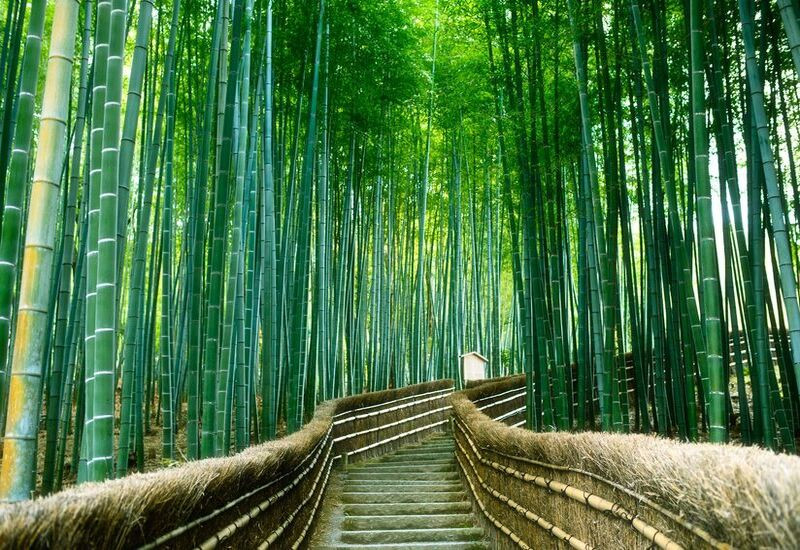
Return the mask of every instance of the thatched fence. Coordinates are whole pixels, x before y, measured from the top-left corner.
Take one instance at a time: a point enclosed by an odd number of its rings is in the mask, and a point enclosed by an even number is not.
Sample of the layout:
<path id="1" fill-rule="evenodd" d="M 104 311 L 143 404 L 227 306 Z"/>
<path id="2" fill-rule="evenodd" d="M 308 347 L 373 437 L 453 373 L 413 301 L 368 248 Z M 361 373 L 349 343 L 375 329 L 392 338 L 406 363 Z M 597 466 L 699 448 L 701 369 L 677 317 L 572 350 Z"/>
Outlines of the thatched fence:
<path id="1" fill-rule="evenodd" d="M 522 420 L 506 417 L 510 401 L 490 408 L 485 405 L 507 399 L 515 388 L 524 390 L 524 376 L 479 385 L 452 395 L 457 460 L 476 508 L 494 538 L 496 548 L 729 548 L 800 548 L 800 457 L 776 454 L 756 448 L 730 445 L 690 444 L 644 435 L 537 433 L 508 426 Z"/>
<path id="2" fill-rule="evenodd" d="M 255 446 L 229 458 L 208 459 L 173 468 L 102 483 L 85 484 L 42 499 L 0 507 L 0 549 L 57 548 L 269 548 L 298 548 L 306 546 L 334 464 L 364 459 L 445 429 L 450 417 L 449 398 L 453 390 L 453 381 L 439 381 L 388 391 L 364 394 L 320 404 L 312 420 L 300 431 L 282 439 Z"/>

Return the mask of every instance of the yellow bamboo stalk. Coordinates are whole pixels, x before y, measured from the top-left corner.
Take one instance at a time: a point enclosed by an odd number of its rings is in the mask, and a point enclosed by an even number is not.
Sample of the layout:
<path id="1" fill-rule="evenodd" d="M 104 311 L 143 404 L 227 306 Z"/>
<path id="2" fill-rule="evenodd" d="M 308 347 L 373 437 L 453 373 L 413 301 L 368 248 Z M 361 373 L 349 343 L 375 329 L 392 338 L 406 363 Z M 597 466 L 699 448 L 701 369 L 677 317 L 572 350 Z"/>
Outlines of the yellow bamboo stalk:
<path id="1" fill-rule="evenodd" d="M 78 0 L 56 0 L 40 120 L 37 155 L 34 169 L 21 276 L 21 285 L 10 383 L 7 428 L 4 442 L 2 468 L 0 472 L 0 501 L 17 501 L 31 498 L 35 486 L 36 460 L 36 443 L 41 395 L 39 390 L 43 371 L 45 333 L 47 329 L 50 284 L 57 217 L 52 214 L 58 210 L 61 173 L 66 149 L 65 136 L 70 97 L 67 92 L 70 88 L 79 5 Z"/>

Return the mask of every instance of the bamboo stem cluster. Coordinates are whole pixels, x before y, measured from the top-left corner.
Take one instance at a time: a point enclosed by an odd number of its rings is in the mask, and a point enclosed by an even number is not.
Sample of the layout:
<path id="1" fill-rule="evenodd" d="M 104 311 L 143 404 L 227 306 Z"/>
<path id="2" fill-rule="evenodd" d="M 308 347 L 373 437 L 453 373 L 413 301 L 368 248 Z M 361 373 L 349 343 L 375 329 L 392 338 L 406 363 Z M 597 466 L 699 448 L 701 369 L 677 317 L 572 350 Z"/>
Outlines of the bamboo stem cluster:
<path id="1" fill-rule="evenodd" d="M 639 431 L 721 443 L 734 439 L 792 452 L 800 425 L 800 310 L 797 287 L 800 192 L 796 167 L 800 44 L 797 2 L 692 0 L 681 6 L 660 0 L 471 0 L 462 3 L 402 0 L 190 0 L 155 2 L 57 0 L 52 22 L 43 0 L 4 3 L 0 81 L 0 428 L 5 427 L 0 499 L 17 500 L 57 490 L 66 483 L 105 480 L 180 460 L 221 456 L 302 428 L 319 401 L 449 377 L 462 387 L 461 356 L 474 350 L 488 359 L 487 376 L 526 373 L 526 425 L 535 430 Z M 44 43 L 51 50 L 45 71 L 38 66 Z M 36 465 L 40 430 L 44 457 Z"/>

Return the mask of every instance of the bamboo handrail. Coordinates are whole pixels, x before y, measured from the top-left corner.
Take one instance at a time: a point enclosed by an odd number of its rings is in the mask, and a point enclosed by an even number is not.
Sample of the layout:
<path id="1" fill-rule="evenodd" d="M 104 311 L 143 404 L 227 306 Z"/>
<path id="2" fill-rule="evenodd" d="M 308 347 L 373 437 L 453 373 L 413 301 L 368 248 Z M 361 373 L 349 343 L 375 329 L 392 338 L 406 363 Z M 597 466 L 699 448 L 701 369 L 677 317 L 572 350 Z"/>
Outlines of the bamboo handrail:
<path id="1" fill-rule="evenodd" d="M 593 550 L 592 546 L 568 533 L 561 528 L 532 511 L 517 503 L 510 498 L 489 485 L 480 475 L 471 459 L 459 441 L 456 438 L 456 443 L 457 447 L 467 460 L 474 475 L 484 490 L 513 510 L 527 519 L 533 521 L 540 527 L 548 532 L 551 536 L 568 544 L 572 547 L 578 550 Z M 469 480 L 468 476 L 461 460 L 457 454 L 457 460 L 462 469 L 465 473 L 465 477 Z M 471 490 L 475 496 L 474 485 L 470 483 Z M 468 439 L 464 431 L 461 432 Z"/>
<path id="2" fill-rule="evenodd" d="M 479 461 L 488 467 L 526 482 L 559 494 L 602 513 L 608 514 L 629 523 L 637 532 L 662 550 L 682 550 L 682 546 L 674 541 L 661 531 L 643 520 L 637 515 L 629 511 L 620 504 L 610 501 L 600 496 L 577 488 L 571 485 L 541 476 L 532 475 L 484 458 L 466 431 L 470 428 L 464 426 L 460 419 L 457 419 L 457 425 Z"/>

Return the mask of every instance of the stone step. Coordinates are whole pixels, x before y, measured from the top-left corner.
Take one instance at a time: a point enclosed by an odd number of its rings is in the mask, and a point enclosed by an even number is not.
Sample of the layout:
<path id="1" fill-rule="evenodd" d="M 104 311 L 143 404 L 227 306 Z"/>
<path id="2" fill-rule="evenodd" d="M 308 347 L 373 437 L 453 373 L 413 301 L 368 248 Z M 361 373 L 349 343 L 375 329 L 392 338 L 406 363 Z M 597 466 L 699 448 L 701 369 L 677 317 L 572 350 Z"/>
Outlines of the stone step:
<path id="1" fill-rule="evenodd" d="M 419 480 L 376 479 L 357 479 L 355 480 L 345 480 L 347 483 L 342 487 L 345 488 L 355 484 L 360 485 L 385 486 L 386 485 L 398 485 L 414 487 L 423 487 L 430 484 L 442 484 L 442 483 L 462 485 L 459 479 L 454 480 L 442 479 L 427 480 L 423 479 Z"/>
<path id="2" fill-rule="evenodd" d="M 455 446 L 454 442 L 446 442 L 431 444 L 404 447 L 392 453 L 394 455 L 400 455 L 423 451 L 446 451 L 453 450 Z"/>
<path id="3" fill-rule="evenodd" d="M 370 516 L 349 516 L 344 519 L 343 528 L 348 531 L 376 530 L 419 529 L 458 528 L 473 527 L 473 516 L 467 512 L 459 514 L 421 515 L 392 515 Z"/>
<path id="4" fill-rule="evenodd" d="M 405 460 L 422 459 L 426 460 L 452 458 L 455 453 L 455 449 L 422 449 L 410 450 L 407 452 L 391 454 L 381 458 L 376 462 L 380 462 L 388 460 Z"/>
<path id="5" fill-rule="evenodd" d="M 422 452 L 413 454 L 397 455 L 390 455 L 377 460 L 374 464 L 405 462 L 420 462 L 441 461 L 454 460 L 455 456 L 454 452 L 448 451 L 446 452 Z"/>
<path id="6" fill-rule="evenodd" d="M 431 460 L 439 460 L 452 459 L 456 456 L 454 450 L 438 450 L 434 451 L 430 450 L 418 450 L 420 451 L 400 454 L 392 454 L 373 463 L 379 463 L 387 461 L 413 461 L 422 460 L 426 461 Z"/>
<path id="7" fill-rule="evenodd" d="M 461 501 L 465 498 L 465 494 L 463 490 L 457 491 L 436 491 L 426 492 L 420 491 L 408 493 L 406 492 L 344 492 L 341 494 L 342 502 L 349 504 L 374 504 L 397 503 L 430 503 L 453 502 Z"/>
<path id="8" fill-rule="evenodd" d="M 340 473 L 340 487 L 337 491 L 339 505 L 336 523 L 324 545 L 316 545 L 322 550 L 346 549 L 405 550 L 487 550 L 491 547 L 485 538 L 484 530 L 479 527 L 461 480 L 455 458 L 454 442 L 451 435 L 438 435 L 418 444 L 406 446 L 392 453 L 363 462 L 352 464 Z"/>
<path id="9" fill-rule="evenodd" d="M 452 445 L 454 442 L 452 437 L 447 437 L 443 438 L 432 438 L 422 441 L 401 447 L 397 450 L 402 450 L 410 448 L 418 447 L 422 447 L 442 445 Z"/>
<path id="10" fill-rule="evenodd" d="M 463 528 L 419 529 L 344 531 L 341 535 L 341 542 L 353 544 L 383 544 L 417 542 L 445 542 L 474 541 L 481 540 L 484 535 L 483 528 L 469 527 Z"/>
<path id="11" fill-rule="evenodd" d="M 420 515 L 425 516 L 441 514 L 464 513 L 471 511 L 471 503 L 465 499 L 459 501 L 455 501 L 424 503 L 406 503 L 398 502 L 378 504 L 344 504 L 343 509 L 345 516 L 362 516 L 369 515 L 373 516 L 384 515 Z"/>
<path id="12" fill-rule="evenodd" d="M 347 469 L 348 473 L 369 472 L 451 472 L 456 471 L 455 462 L 449 462 L 436 464 L 412 463 L 382 464 L 375 464 L 352 466 Z"/>
<path id="13" fill-rule="evenodd" d="M 414 480 L 421 481 L 425 480 L 432 481 L 451 481 L 460 480 L 457 471 L 447 472 L 396 472 L 392 471 L 380 472 L 366 470 L 364 471 L 348 473 L 347 477 L 347 481 L 373 480 Z"/>
<path id="14" fill-rule="evenodd" d="M 432 464 L 455 463 L 455 456 L 451 453 L 446 454 L 407 455 L 403 457 L 396 457 L 392 456 L 378 460 L 372 464 L 376 465 L 399 464 Z M 362 465 L 363 463 L 356 465 Z"/>
<path id="15" fill-rule="evenodd" d="M 463 490 L 462 484 L 456 481 L 450 482 L 433 482 L 427 481 L 419 482 L 415 481 L 397 482 L 399 483 L 382 481 L 361 481 L 348 483 L 345 490 L 350 493 L 367 492 L 413 492 L 424 491 L 429 492 L 438 491 L 459 491 Z"/>
<path id="16" fill-rule="evenodd" d="M 349 550 L 353 549 L 366 550 L 487 550 L 491 547 L 486 543 L 481 541 L 457 541 L 455 542 L 423 542 L 399 544 L 339 544 L 319 547 L 319 550 Z"/>

